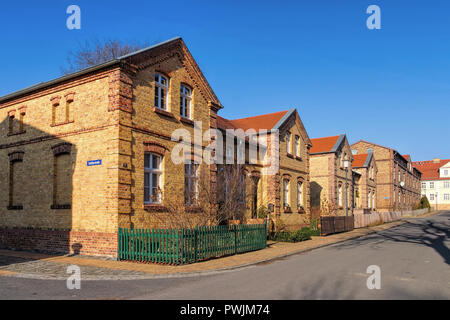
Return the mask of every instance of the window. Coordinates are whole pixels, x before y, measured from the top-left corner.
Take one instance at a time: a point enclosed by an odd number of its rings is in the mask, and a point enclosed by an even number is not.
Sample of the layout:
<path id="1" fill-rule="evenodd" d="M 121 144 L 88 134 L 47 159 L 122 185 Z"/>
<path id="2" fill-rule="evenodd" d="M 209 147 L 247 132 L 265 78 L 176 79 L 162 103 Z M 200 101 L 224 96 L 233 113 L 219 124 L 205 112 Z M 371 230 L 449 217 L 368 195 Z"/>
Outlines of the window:
<path id="1" fill-rule="evenodd" d="M 24 153 L 21 151 L 17 151 L 9 154 L 10 165 L 9 180 L 9 201 L 7 209 L 10 210 L 19 210 L 23 209 L 21 202 L 25 194 L 24 193 L 25 188 L 23 188 L 23 185 L 26 184 L 25 176 L 25 172 L 23 164 L 23 157 Z"/>
<path id="2" fill-rule="evenodd" d="M 374 191 L 372 194 L 372 208 L 375 209 L 376 207 L 376 195 Z"/>
<path id="3" fill-rule="evenodd" d="M 444 170 L 444 175 L 447 176 L 448 174 L 448 170 Z"/>
<path id="4" fill-rule="evenodd" d="M 186 165 L 185 163 L 185 204 L 188 205 L 196 205 L 198 201 L 198 164 L 191 163 L 187 163 Z"/>
<path id="5" fill-rule="evenodd" d="M 296 135 L 295 138 L 295 149 L 294 151 L 296 156 L 299 157 L 300 157 L 300 141 L 299 143 L 300 137 Z"/>
<path id="6" fill-rule="evenodd" d="M 191 94 L 192 90 L 188 86 L 181 84 L 180 89 L 180 115 L 183 117 L 191 119 Z"/>
<path id="7" fill-rule="evenodd" d="M 239 203 L 245 203 L 246 195 L 246 175 L 247 174 L 243 173 L 240 178 L 241 179 L 240 184 L 240 188 Z"/>
<path id="8" fill-rule="evenodd" d="M 371 192 L 369 192 L 368 195 L 368 207 L 370 210 L 371 206 Z"/>
<path id="9" fill-rule="evenodd" d="M 339 207 L 342 207 L 343 205 L 343 200 L 342 185 L 340 184 L 338 188 L 338 203 Z"/>
<path id="10" fill-rule="evenodd" d="M 450 188 L 450 182 L 448 181 L 444 181 L 444 188 Z"/>
<path id="11" fill-rule="evenodd" d="M 374 149 L 373 151 L 373 148 L 367 148 L 366 151 L 368 153 L 373 153 Z"/>
<path id="12" fill-rule="evenodd" d="M 286 134 L 286 152 L 289 154 L 293 153 L 291 151 L 291 134 L 292 133 L 288 132 Z"/>
<path id="13" fill-rule="evenodd" d="M 169 81 L 166 77 L 156 73 L 155 76 L 155 106 L 161 109 L 166 110 L 167 108 L 167 96 L 169 85 Z"/>
<path id="14" fill-rule="evenodd" d="M 303 197 L 302 189 L 303 185 L 301 181 L 297 182 L 297 207 L 300 208 L 303 206 L 303 202 L 302 195 Z"/>
<path id="15" fill-rule="evenodd" d="M 426 182 L 422 182 L 421 184 L 421 188 L 424 189 L 426 189 Z"/>
<path id="16" fill-rule="evenodd" d="M 434 189 L 434 182 L 430 182 L 430 189 Z"/>
<path id="17" fill-rule="evenodd" d="M 8 118 L 8 133 L 11 134 L 14 132 L 14 119 L 15 115 L 14 114 L 10 114 Z"/>
<path id="18" fill-rule="evenodd" d="M 288 179 L 284 179 L 283 182 L 283 207 L 290 207 L 289 187 L 289 181 Z"/>
<path id="19" fill-rule="evenodd" d="M 54 154 L 53 171 L 53 202 L 50 209 L 70 209 L 72 200 L 72 173 L 73 173 L 71 153 L 71 144 L 64 142 L 52 146 L 53 156 Z"/>
<path id="20" fill-rule="evenodd" d="M 162 156 L 152 153 L 145 153 L 144 160 L 144 203 L 161 203 L 161 174 L 162 172 L 161 168 Z"/>
<path id="21" fill-rule="evenodd" d="M 434 196 L 436 196 L 434 194 L 430 194 L 430 200 L 434 200 Z"/>
<path id="22" fill-rule="evenodd" d="M 446 201 L 450 200 L 450 194 L 444 194 L 444 200 Z"/>

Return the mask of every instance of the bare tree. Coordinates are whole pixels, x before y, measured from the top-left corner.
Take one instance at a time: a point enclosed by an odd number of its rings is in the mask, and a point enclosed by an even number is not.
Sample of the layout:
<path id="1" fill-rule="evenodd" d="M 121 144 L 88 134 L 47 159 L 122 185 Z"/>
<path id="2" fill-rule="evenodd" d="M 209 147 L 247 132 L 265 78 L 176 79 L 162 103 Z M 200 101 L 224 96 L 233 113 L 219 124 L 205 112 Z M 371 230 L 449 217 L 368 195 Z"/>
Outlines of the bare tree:
<path id="1" fill-rule="evenodd" d="M 147 46 L 147 43 L 142 44 L 132 43 L 125 43 L 119 40 L 107 40 L 101 41 L 97 39 L 88 41 L 84 43 L 78 43 L 78 48 L 74 51 L 70 51 L 67 60 L 67 67 L 62 67 L 61 70 L 63 74 L 67 74 L 109 61 L 130 53 L 137 51 Z"/>
<path id="2" fill-rule="evenodd" d="M 242 165 L 224 165 L 218 167 L 216 190 L 211 190 L 209 172 L 208 166 L 201 166 L 202 168 L 198 174 L 198 179 L 195 188 L 187 188 L 185 184 L 185 196 L 167 201 L 164 212 L 154 214 L 155 219 L 160 227 L 173 229 L 186 228 L 192 228 L 198 226 L 227 224 L 231 220 L 245 221 L 245 213 L 247 197 L 245 193 L 246 187 L 246 180 Z"/>

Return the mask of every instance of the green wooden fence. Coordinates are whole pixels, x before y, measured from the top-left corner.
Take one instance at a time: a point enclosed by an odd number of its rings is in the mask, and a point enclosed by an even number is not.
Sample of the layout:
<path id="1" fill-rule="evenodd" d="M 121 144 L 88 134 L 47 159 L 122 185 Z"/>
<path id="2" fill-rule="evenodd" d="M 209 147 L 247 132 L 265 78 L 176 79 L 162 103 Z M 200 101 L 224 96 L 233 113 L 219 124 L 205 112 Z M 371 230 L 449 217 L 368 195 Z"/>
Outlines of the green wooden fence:
<path id="1" fill-rule="evenodd" d="M 169 264 L 187 264 L 216 257 L 236 254 L 266 248 L 266 235 L 267 237 L 266 224 L 261 224 L 257 225 L 237 225 L 215 226 L 204 226 L 193 229 L 137 229 L 119 228 L 118 237 L 119 237 L 118 256 L 118 260 L 128 260 Z"/>

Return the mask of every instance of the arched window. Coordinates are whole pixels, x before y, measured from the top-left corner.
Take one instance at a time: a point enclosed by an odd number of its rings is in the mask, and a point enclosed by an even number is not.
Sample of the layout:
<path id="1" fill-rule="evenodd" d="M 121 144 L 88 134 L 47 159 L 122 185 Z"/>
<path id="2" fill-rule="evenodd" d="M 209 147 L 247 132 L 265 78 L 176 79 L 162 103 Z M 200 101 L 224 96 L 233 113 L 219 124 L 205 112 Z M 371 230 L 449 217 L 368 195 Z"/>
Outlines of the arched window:
<path id="1" fill-rule="evenodd" d="M 283 179 L 283 207 L 290 207 L 290 203 L 289 186 L 289 180 L 287 179 Z"/>
<path id="2" fill-rule="evenodd" d="M 198 201 L 198 167 L 199 165 L 192 162 L 190 163 L 185 163 L 185 204 L 190 205 L 196 205 Z"/>
<path id="3" fill-rule="evenodd" d="M 186 85 L 182 84 L 180 86 L 180 115 L 183 117 L 191 119 L 191 94 L 192 92 L 191 88 Z"/>
<path id="4" fill-rule="evenodd" d="M 167 109 L 167 97 L 169 86 L 169 79 L 161 74 L 155 73 L 155 107 L 165 110 Z"/>
<path id="5" fill-rule="evenodd" d="M 144 158 L 144 203 L 161 203 L 161 178 L 162 172 L 161 168 L 162 156 L 154 153 L 145 153 Z"/>
<path id="6" fill-rule="evenodd" d="M 302 193 L 303 183 L 300 181 L 298 181 L 297 184 L 297 207 L 299 208 L 303 207 L 303 191 Z"/>
<path id="7" fill-rule="evenodd" d="M 370 210 L 371 206 L 371 193 L 369 190 L 368 197 L 368 207 Z"/>
<path id="8" fill-rule="evenodd" d="M 53 152 L 54 156 L 53 171 L 53 204 L 51 205 L 51 209 L 70 209 L 72 200 L 72 170 L 71 147 L 71 143 L 61 143 L 52 147 Z"/>
<path id="9" fill-rule="evenodd" d="M 342 184 L 339 184 L 338 189 L 338 203 L 339 207 L 342 207 L 343 205 L 343 195 Z"/>
<path id="10" fill-rule="evenodd" d="M 372 194 L 372 208 L 375 209 L 376 209 L 376 195 L 374 191 Z"/>

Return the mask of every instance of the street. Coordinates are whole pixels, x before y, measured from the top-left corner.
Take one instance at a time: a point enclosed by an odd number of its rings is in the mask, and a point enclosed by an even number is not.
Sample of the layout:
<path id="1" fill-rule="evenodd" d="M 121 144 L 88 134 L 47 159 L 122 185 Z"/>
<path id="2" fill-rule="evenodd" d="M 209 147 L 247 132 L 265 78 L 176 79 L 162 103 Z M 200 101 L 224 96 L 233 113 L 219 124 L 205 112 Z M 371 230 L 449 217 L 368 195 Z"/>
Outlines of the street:
<path id="1" fill-rule="evenodd" d="M 65 281 L 55 280 L 42 280 L 0 276 L 0 299 L 243 299 L 431 299 L 450 299 L 450 240 L 450 210 L 436 215 L 418 219 L 410 219 L 405 224 L 371 235 L 265 263 L 213 275 L 179 278 L 135 280 L 101 281 L 81 281 L 81 289 L 68 290 Z M 379 266 L 381 273 L 381 289 L 368 289 L 366 282 L 370 274 L 366 273 L 367 268 L 372 265 Z"/>

